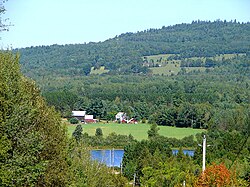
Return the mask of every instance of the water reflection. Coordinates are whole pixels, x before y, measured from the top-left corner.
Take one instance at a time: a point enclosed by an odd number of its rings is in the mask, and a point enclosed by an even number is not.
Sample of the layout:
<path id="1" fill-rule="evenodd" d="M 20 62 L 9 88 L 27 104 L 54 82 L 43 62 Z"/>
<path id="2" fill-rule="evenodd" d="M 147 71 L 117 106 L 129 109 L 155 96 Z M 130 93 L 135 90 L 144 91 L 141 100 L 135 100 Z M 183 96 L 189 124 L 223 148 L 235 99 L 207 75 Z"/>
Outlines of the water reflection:
<path id="1" fill-rule="evenodd" d="M 116 150 L 107 149 L 109 150 L 92 150 L 91 153 L 91 158 L 94 160 L 96 160 L 102 163 L 105 163 L 108 167 L 115 166 L 120 167 L 124 153 L 124 150 L 120 150 L 114 149 Z M 192 150 L 183 150 L 183 152 L 185 155 L 194 156 L 194 151 Z M 178 150 L 172 150 L 174 156 L 175 155 L 178 153 Z"/>

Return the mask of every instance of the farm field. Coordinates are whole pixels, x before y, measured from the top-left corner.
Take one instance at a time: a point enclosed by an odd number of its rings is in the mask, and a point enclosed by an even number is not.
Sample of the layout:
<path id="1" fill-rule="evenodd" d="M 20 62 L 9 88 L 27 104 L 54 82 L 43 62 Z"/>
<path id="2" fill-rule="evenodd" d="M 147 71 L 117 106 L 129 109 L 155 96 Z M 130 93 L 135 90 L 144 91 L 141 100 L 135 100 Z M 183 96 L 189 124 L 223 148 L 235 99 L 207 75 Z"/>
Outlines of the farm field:
<path id="1" fill-rule="evenodd" d="M 106 136 L 113 132 L 123 135 L 127 135 L 131 134 L 134 138 L 138 140 L 147 139 L 147 132 L 150 127 L 150 124 L 129 124 L 105 123 L 98 123 L 94 124 L 84 124 L 82 125 L 83 129 L 83 133 L 85 132 L 92 136 L 96 134 L 95 133 L 96 128 L 101 128 L 103 132 L 103 135 Z M 160 130 L 159 129 L 159 134 L 167 137 L 180 139 L 186 136 L 193 135 L 203 132 L 204 130 L 199 129 L 185 128 L 180 128 L 165 126 L 159 126 Z M 70 137 L 75 129 L 76 125 L 68 125 L 68 135 L 69 133 Z"/>
<path id="2" fill-rule="evenodd" d="M 147 59 L 149 66 L 150 64 L 150 70 L 152 70 L 152 74 L 163 75 L 168 75 L 166 76 L 173 75 L 177 75 L 178 73 L 181 69 L 180 64 L 181 64 L 181 60 L 168 60 L 168 57 L 176 55 L 174 54 L 161 54 L 159 55 L 145 56 L 142 58 Z M 242 53 L 238 54 L 223 54 L 217 55 L 213 57 L 209 57 L 209 59 L 211 59 L 215 61 L 220 61 L 223 59 L 229 59 L 233 58 L 237 56 L 242 56 L 246 55 L 245 53 Z M 185 72 L 197 71 L 197 70 L 201 71 L 205 71 L 207 69 L 204 67 L 181 67 L 183 68 L 187 71 Z M 184 60 L 190 60 L 190 61 L 199 59 L 203 62 L 205 62 L 206 58 L 204 57 L 193 57 L 189 58 L 185 58 Z M 154 65 L 157 64 L 159 65 L 156 67 L 151 67 L 154 63 Z"/>
<path id="3" fill-rule="evenodd" d="M 151 69 L 153 74 L 164 75 L 170 75 L 174 74 L 174 75 L 178 74 L 178 73 L 180 70 L 180 65 L 178 64 L 170 64 L 160 67 L 153 67 L 149 69 Z"/>

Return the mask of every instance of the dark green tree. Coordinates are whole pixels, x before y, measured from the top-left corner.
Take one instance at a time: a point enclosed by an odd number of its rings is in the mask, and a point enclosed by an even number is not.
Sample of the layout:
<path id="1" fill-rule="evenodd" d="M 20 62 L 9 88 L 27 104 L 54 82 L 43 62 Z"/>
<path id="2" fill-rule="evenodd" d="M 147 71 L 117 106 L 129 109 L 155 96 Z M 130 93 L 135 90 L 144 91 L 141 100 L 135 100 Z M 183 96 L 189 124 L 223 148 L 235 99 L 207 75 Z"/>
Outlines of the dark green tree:
<path id="1" fill-rule="evenodd" d="M 72 135 L 76 140 L 78 143 L 81 139 L 83 134 L 81 133 L 83 132 L 82 125 L 80 124 L 78 124 L 75 129 L 73 133 L 72 134 Z"/>
<path id="2" fill-rule="evenodd" d="M 159 134 L 158 132 L 160 128 L 156 125 L 158 124 L 152 124 L 150 128 L 147 133 L 148 133 L 148 138 L 154 138 L 160 135 Z"/>
<path id="3" fill-rule="evenodd" d="M 76 124 L 80 121 L 76 118 L 70 118 L 69 121 L 71 124 Z"/>
<path id="4" fill-rule="evenodd" d="M 103 133 L 101 128 L 97 128 L 95 132 L 95 136 L 103 136 Z"/>
<path id="5" fill-rule="evenodd" d="M 95 119 L 96 118 L 100 118 L 103 117 L 105 112 L 104 108 L 103 101 L 99 100 L 96 100 L 92 102 L 89 107 L 88 107 L 86 112 L 89 114 L 93 115 Z"/>

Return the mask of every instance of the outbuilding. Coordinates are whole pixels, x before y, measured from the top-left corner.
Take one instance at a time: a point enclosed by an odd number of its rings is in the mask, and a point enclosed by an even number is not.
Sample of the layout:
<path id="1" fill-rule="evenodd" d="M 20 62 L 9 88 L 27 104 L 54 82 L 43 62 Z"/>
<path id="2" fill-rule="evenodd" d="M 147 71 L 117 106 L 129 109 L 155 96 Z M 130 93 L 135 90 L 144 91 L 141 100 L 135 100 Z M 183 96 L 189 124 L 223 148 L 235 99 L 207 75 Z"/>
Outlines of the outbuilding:
<path id="1" fill-rule="evenodd" d="M 95 123 L 98 121 L 92 117 L 94 116 L 92 115 L 85 115 L 84 122 L 87 123 Z"/>
<path id="2" fill-rule="evenodd" d="M 72 117 L 74 117 L 81 121 L 84 121 L 86 113 L 86 111 L 72 111 Z"/>

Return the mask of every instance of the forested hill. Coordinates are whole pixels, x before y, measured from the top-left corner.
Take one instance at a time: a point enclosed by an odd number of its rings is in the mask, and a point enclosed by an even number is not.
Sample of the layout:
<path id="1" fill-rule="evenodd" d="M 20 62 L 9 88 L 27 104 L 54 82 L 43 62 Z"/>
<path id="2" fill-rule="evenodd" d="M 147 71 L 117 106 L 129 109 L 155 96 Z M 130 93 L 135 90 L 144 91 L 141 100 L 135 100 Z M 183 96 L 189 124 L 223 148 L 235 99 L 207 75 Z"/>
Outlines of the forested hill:
<path id="1" fill-rule="evenodd" d="M 105 68 L 110 74 L 115 73 L 147 73 L 150 71 L 148 66 L 145 66 L 143 56 L 147 56 L 161 54 L 173 54 L 179 59 L 183 59 L 193 57 L 213 57 L 219 54 L 249 54 L 250 49 L 250 23 L 239 23 L 235 21 L 227 22 L 218 20 L 213 22 L 207 21 L 194 21 L 190 24 L 181 24 L 165 27 L 165 26 L 160 29 L 151 29 L 135 33 L 125 33 L 103 42 L 96 43 L 92 42 L 85 44 L 56 45 L 33 47 L 17 49 L 21 55 L 21 61 L 23 72 L 27 75 L 35 79 L 41 77 L 50 75 L 55 76 L 79 76 L 88 75 L 93 68 L 98 69 L 101 67 Z"/>

